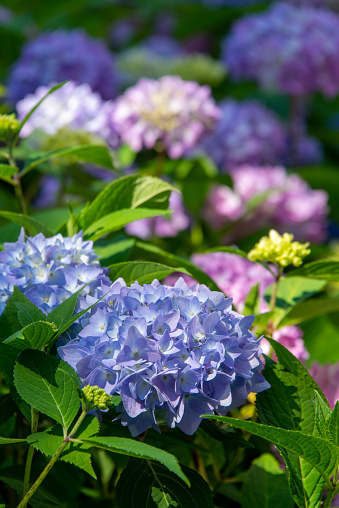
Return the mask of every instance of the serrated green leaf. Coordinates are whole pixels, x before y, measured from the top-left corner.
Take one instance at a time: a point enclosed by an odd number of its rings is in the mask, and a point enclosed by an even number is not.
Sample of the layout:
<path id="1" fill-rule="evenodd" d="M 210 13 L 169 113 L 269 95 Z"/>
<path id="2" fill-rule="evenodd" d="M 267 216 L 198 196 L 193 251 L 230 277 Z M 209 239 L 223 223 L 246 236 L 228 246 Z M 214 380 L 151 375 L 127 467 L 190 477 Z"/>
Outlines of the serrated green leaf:
<path id="1" fill-rule="evenodd" d="M 8 300 L 5 308 L 3 312 L 0 317 L 0 343 L 6 338 L 18 331 L 21 330 L 22 326 L 18 316 L 19 309 L 18 311 L 17 303 L 22 303 L 32 308 L 32 312 L 35 312 L 35 310 L 39 310 L 33 303 L 28 300 L 26 296 L 22 294 L 18 288 L 14 286 L 13 292 Z"/>
<path id="2" fill-rule="evenodd" d="M 171 214 L 171 210 L 151 209 L 143 208 L 129 209 L 124 209 L 115 211 L 101 218 L 89 226 L 89 228 L 84 231 L 85 237 L 93 241 L 97 240 L 108 233 L 121 229 L 129 223 L 137 220 L 159 216 L 167 216 Z"/>
<path id="3" fill-rule="evenodd" d="M 108 150 L 104 145 L 93 145 L 89 144 L 87 145 L 80 145 L 43 153 L 40 153 L 27 159 L 26 164 L 20 175 L 22 176 L 26 174 L 37 166 L 47 161 L 56 157 L 70 157 L 75 158 L 81 161 L 87 162 L 113 170 L 112 160 Z"/>
<path id="4" fill-rule="evenodd" d="M 21 397 L 29 404 L 39 411 L 54 419 L 67 429 L 75 418 L 80 406 L 79 387 L 76 381 L 76 375 L 74 369 L 62 360 L 37 350 L 26 350 L 18 356 L 14 369 L 14 383 L 17 390 Z"/>
<path id="5" fill-rule="evenodd" d="M 144 443 L 129 439 L 114 437 L 94 437 L 96 438 L 84 439 L 82 441 L 91 445 L 121 454 L 139 458 L 158 461 L 180 478 L 189 486 L 189 481 L 183 473 L 175 456 L 174 456 L 169 453 Z"/>
<path id="6" fill-rule="evenodd" d="M 42 453 L 50 457 L 54 455 L 63 442 L 63 430 L 61 426 L 57 425 L 46 431 L 32 434 L 27 438 L 27 442 Z M 92 445 L 81 444 L 74 442 L 70 442 L 66 447 L 60 456 L 60 460 L 67 462 L 85 471 L 94 478 L 97 478 L 91 464 L 91 455 L 89 451 Z M 99 423 L 97 418 L 91 415 L 87 416 L 74 436 L 75 439 L 80 439 L 95 436 L 99 431 Z"/>
<path id="7" fill-rule="evenodd" d="M 188 271 L 199 283 L 207 285 L 211 290 L 220 292 L 221 290 L 213 280 L 209 276 L 193 263 L 189 260 L 168 252 L 154 245 L 140 241 L 136 241 L 135 246 L 132 252 L 131 257 L 134 259 L 140 259 L 162 263 L 177 269 L 177 272 L 181 266 Z"/>
<path id="8" fill-rule="evenodd" d="M 185 474 L 189 479 L 191 484 L 191 488 L 187 488 L 187 484 L 180 480 L 161 465 L 147 462 L 141 460 L 133 459 L 124 470 L 117 485 L 117 508 L 154 508 L 157 506 L 152 496 L 152 488 L 160 489 L 163 494 L 160 497 L 158 491 L 153 491 L 159 503 L 170 498 L 172 503 L 177 503 L 177 508 L 214 508 L 212 493 L 204 479 L 197 473 L 193 470 L 187 467 L 183 467 Z"/>
<path id="9" fill-rule="evenodd" d="M 154 487 L 154 485 L 151 489 L 151 495 L 153 500 L 157 506 L 159 508 L 174 508 L 178 507 L 178 503 L 172 499 L 170 495 L 160 488 L 158 487 Z"/>
<path id="10" fill-rule="evenodd" d="M 283 316 L 279 323 L 279 327 L 295 324 L 298 324 L 322 315 L 331 313 L 332 312 L 337 312 L 339 309 L 339 298 L 322 297 L 320 298 L 313 298 L 309 300 L 298 303 L 287 312 Z"/>
<path id="11" fill-rule="evenodd" d="M 279 463 L 271 454 L 265 453 L 253 461 L 243 484 L 242 491 L 242 508 L 294 508 L 294 502 L 289 491 L 288 482 L 285 472 L 281 468 Z"/>
<path id="12" fill-rule="evenodd" d="M 337 401 L 331 416 L 328 422 L 328 432 L 331 437 L 337 446 L 339 446 L 339 401 Z"/>
<path id="13" fill-rule="evenodd" d="M 25 442 L 26 440 L 27 439 L 22 439 L 10 438 L 0 437 L 0 445 L 15 444 L 19 442 Z"/>
<path id="14" fill-rule="evenodd" d="M 149 176 L 131 175 L 116 180 L 106 187 L 83 211 L 80 218 L 80 224 L 84 230 L 88 229 L 94 222 L 115 211 L 128 208 L 134 209 L 143 206 L 143 208 L 164 209 L 168 209 L 168 200 L 170 192 L 176 189 L 168 183 L 158 178 Z"/>
<path id="15" fill-rule="evenodd" d="M 61 334 L 75 321 L 71 321 L 73 317 L 75 308 L 79 294 L 83 291 L 87 284 L 82 287 L 75 293 L 65 300 L 48 314 L 46 318 L 47 321 L 56 325 L 59 331 L 59 334 Z"/>
<path id="16" fill-rule="evenodd" d="M 332 412 L 329 406 L 324 402 L 323 398 L 319 395 L 317 391 L 315 391 L 315 423 L 317 432 L 313 435 L 318 435 L 323 438 L 329 441 L 331 440 L 331 435 L 330 437 L 328 426 L 330 418 L 331 418 Z"/>
<path id="17" fill-rule="evenodd" d="M 321 261 L 316 261 L 305 264 L 295 270 L 293 270 L 287 274 L 287 277 L 309 277 L 315 279 L 320 279 L 328 281 L 339 281 L 339 261 L 331 260 L 319 260 Z"/>
<path id="18" fill-rule="evenodd" d="M 128 285 L 136 281 L 137 281 L 141 284 L 151 283 L 154 279 L 162 279 L 175 272 L 179 272 L 189 274 L 186 269 L 180 267 L 176 268 L 157 263 L 138 261 L 128 261 L 130 262 L 117 263 L 108 267 L 110 271 L 109 275 L 112 281 L 114 281 L 119 278 L 123 278 Z"/>
<path id="19" fill-rule="evenodd" d="M 29 324 L 21 330 L 13 335 L 5 339 L 4 343 L 11 345 L 14 341 L 16 345 L 18 340 L 25 339 L 29 344 L 31 348 L 36 349 L 41 349 L 44 345 L 48 344 L 57 331 L 57 328 L 54 323 L 49 323 L 45 321 L 38 321 Z"/>
<path id="20" fill-rule="evenodd" d="M 9 165 L 1 164 L 0 165 L 0 180 L 2 180 L 14 185 L 14 183 L 12 179 L 12 176 L 18 172 L 18 168 Z"/>
<path id="21" fill-rule="evenodd" d="M 46 321 L 46 316 L 39 308 L 29 304 L 20 302 L 15 302 L 14 304 L 18 311 L 17 317 L 22 327 L 26 327 L 28 325 L 37 321 Z"/>
<path id="22" fill-rule="evenodd" d="M 32 235 L 35 235 L 39 233 L 43 233 L 47 237 L 53 236 L 53 232 L 43 224 L 37 220 L 33 218 L 23 214 L 6 211 L 0 210 L 0 217 L 1 217 L 22 227 L 29 233 Z"/>

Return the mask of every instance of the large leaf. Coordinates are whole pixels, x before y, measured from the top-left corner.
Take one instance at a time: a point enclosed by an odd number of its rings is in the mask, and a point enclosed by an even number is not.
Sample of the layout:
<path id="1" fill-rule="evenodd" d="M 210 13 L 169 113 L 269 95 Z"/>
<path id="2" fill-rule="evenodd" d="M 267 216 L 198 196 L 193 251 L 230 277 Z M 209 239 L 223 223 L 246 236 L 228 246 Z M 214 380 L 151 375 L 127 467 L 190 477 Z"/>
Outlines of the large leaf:
<path id="1" fill-rule="evenodd" d="M 6 181 L 6 182 L 11 184 L 14 185 L 14 183 L 12 179 L 12 176 L 18 172 L 18 168 L 8 165 L 4 164 L 0 164 L 0 180 Z"/>
<path id="2" fill-rule="evenodd" d="M 297 303 L 297 304 L 284 314 L 284 316 L 279 323 L 279 327 L 285 326 L 287 325 L 298 324 L 322 315 L 331 313 L 339 310 L 339 298 L 322 297 L 318 298 L 312 298 L 312 299 Z"/>
<path id="3" fill-rule="evenodd" d="M 327 362 L 336 363 L 339 359 L 339 350 L 338 345 L 339 327 L 335 322 L 336 314 L 319 316 L 314 319 L 311 319 L 302 323 L 302 328 L 304 332 L 304 339 L 306 347 L 309 352 L 312 359 L 322 364 L 329 363 Z M 318 340 L 320 336 L 322 340 Z"/>
<path id="4" fill-rule="evenodd" d="M 242 508 L 292 508 L 295 506 L 289 490 L 288 481 L 285 472 L 281 468 L 279 463 L 271 454 L 265 453 L 253 461 L 242 487 Z"/>
<path id="5" fill-rule="evenodd" d="M 20 316 L 20 311 L 23 311 L 23 307 L 18 306 L 18 304 L 23 304 L 26 309 L 31 309 L 32 315 L 36 316 L 40 315 L 40 320 L 44 318 L 41 315 L 45 316 L 42 313 L 15 285 L 13 291 L 13 292 L 9 299 L 3 312 L 0 317 L 0 343 L 6 338 L 18 331 L 22 329 L 24 317 L 22 313 Z"/>
<path id="6" fill-rule="evenodd" d="M 40 153 L 28 159 L 24 168 L 20 174 L 22 176 L 26 174 L 37 166 L 46 161 L 58 157 L 71 157 L 81 161 L 87 162 L 110 169 L 114 169 L 112 164 L 112 160 L 108 150 L 104 145 L 90 145 L 80 145 L 43 153 Z"/>
<path id="7" fill-rule="evenodd" d="M 63 441 L 63 430 L 61 426 L 58 425 L 46 431 L 33 434 L 27 437 L 27 442 L 42 453 L 50 457 L 52 457 L 61 445 Z M 85 471 L 94 478 L 96 478 L 91 462 L 91 456 L 89 450 L 92 445 L 81 444 L 74 442 L 69 442 L 60 456 L 59 460 L 67 462 Z M 82 423 L 80 427 L 74 436 L 74 438 L 79 439 L 95 436 L 99 430 L 99 421 L 95 416 L 89 415 Z"/>
<path id="8" fill-rule="evenodd" d="M 118 236 L 110 241 L 105 241 L 95 242 L 94 248 L 96 252 L 100 259 L 101 266 L 106 266 L 110 265 L 114 263 L 122 262 L 127 260 L 135 243 L 135 239 L 127 237 L 123 235 Z"/>
<path id="9" fill-rule="evenodd" d="M 158 461 L 181 479 L 188 485 L 190 485 L 189 481 L 181 469 L 175 456 L 174 456 L 167 452 L 144 443 L 130 439 L 115 437 L 94 437 L 94 438 L 81 439 L 82 442 L 120 454 L 127 455 L 132 457 L 141 458 Z"/>
<path id="10" fill-rule="evenodd" d="M 120 478 L 117 487 L 117 508 L 156 508 L 214 508 L 212 494 L 207 484 L 200 475 L 190 468 L 183 467 L 185 474 L 189 479 L 192 487 L 188 489 L 186 484 L 175 476 L 169 473 L 167 469 L 158 464 L 151 464 L 141 460 L 133 459 L 125 469 Z"/>
<path id="11" fill-rule="evenodd" d="M 132 221 L 159 216 L 169 215 L 172 212 L 168 210 L 140 208 L 132 209 L 127 208 L 121 210 L 115 211 L 101 218 L 89 226 L 85 231 L 85 236 L 94 241 L 111 232 L 120 229 Z"/>
<path id="12" fill-rule="evenodd" d="M 204 272 L 193 263 L 186 259 L 166 251 L 154 245 L 140 241 L 136 241 L 135 246 L 132 252 L 131 257 L 134 259 L 142 259 L 159 263 L 163 263 L 174 268 L 178 271 L 180 267 L 185 268 L 199 283 L 204 284 L 214 291 L 221 291 L 215 282 Z"/>
<path id="13" fill-rule="evenodd" d="M 323 260 L 319 261 L 316 261 L 305 264 L 297 269 L 291 271 L 286 275 L 290 277 L 298 276 L 305 277 L 309 277 L 315 279 L 320 279 L 330 281 L 339 281 L 339 261 L 329 260 Z"/>
<path id="14" fill-rule="evenodd" d="M 80 222 L 84 230 L 88 229 L 93 223 L 105 216 L 115 211 L 128 208 L 134 209 L 140 207 L 158 209 L 168 209 L 168 198 L 171 191 L 176 190 L 172 185 L 158 178 L 147 176 L 139 176 L 131 175 L 114 181 L 109 185 L 86 207 L 81 215 Z"/>
<path id="15" fill-rule="evenodd" d="M 35 235 L 39 233 L 43 233 L 47 237 L 53 236 L 53 232 L 46 226 L 35 219 L 31 217 L 18 213 L 10 212 L 0 210 L 0 217 L 1 217 L 22 227 L 29 233 L 32 235 Z"/>
<path id="16" fill-rule="evenodd" d="M 26 350 L 19 355 L 14 370 L 14 380 L 15 386 L 18 392 L 25 401 L 39 411 L 54 419 L 67 429 L 74 419 L 80 407 L 80 401 L 76 376 L 74 369 L 62 360 L 37 350 Z"/>
<path id="17" fill-rule="evenodd" d="M 109 267 L 110 271 L 109 275 L 112 281 L 114 281 L 120 277 L 125 280 L 126 284 L 130 284 L 137 281 L 141 284 L 151 283 L 155 279 L 162 279 L 175 272 L 179 272 L 189 274 L 186 269 L 181 267 L 175 268 L 158 263 L 138 261 L 131 261 L 129 262 L 117 263 L 112 265 Z"/>
<path id="18" fill-rule="evenodd" d="M 17 343 L 17 339 L 25 339 L 30 345 L 31 349 L 40 349 L 47 344 L 48 344 L 57 331 L 57 327 L 53 323 L 49 323 L 44 321 L 38 321 L 32 323 L 28 325 L 20 331 L 11 336 L 7 338 L 4 342 L 10 344 L 14 341 Z"/>

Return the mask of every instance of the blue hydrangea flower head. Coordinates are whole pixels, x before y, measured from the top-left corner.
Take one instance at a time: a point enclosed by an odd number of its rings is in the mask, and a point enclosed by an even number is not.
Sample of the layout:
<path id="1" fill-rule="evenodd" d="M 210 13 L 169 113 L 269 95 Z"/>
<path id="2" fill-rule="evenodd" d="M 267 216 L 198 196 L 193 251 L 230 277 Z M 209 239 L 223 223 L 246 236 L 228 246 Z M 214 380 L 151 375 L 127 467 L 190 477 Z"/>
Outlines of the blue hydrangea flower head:
<path id="1" fill-rule="evenodd" d="M 260 340 L 250 330 L 254 316 L 245 317 L 232 310 L 232 300 L 221 293 L 212 291 L 204 285 L 188 287 L 182 278 L 173 287 L 164 285 L 155 280 L 150 284 L 141 285 L 136 282 L 129 287 L 119 278 L 109 289 L 101 281 L 92 295 L 103 299 L 93 308 L 81 317 L 77 326 L 73 331 L 73 339 L 58 348 L 58 354 L 76 370 L 84 385 L 95 385 L 105 390 L 108 394 L 120 394 L 122 401 L 119 407 L 121 423 L 135 436 L 145 431 L 150 426 L 158 430 L 159 412 L 171 428 L 177 426 L 188 434 L 194 434 L 201 421 L 201 415 L 217 413 L 224 415 L 231 409 L 244 403 L 251 392 L 259 392 L 269 387 L 261 373 L 262 367 Z M 79 297 L 79 308 L 86 308 L 93 300 L 93 296 L 85 295 Z"/>

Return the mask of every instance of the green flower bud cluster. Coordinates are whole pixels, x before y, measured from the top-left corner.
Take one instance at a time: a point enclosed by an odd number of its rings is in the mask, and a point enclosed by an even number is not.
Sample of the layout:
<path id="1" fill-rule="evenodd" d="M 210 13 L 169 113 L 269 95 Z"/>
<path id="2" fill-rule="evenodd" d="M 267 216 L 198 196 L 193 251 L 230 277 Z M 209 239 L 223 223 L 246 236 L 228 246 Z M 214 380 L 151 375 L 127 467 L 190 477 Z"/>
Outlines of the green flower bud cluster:
<path id="1" fill-rule="evenodd" d="M 8 141 L 19 131 L 20 122 L 19 121 L 15 116 L 14 114 L 0 114 L 0 139 L 7 142 Z"/>
<path id="2" fill-rule="evenodd" d="M 99 386 L 94 386 L 86 385 L 82 390 L 82 391 L 88 411 L 95 409 L 99 409 L 103 411 L 109 410 L 107 409 L 113 404 L 111 396 L 106 393 L 104 389 L 97 387 Z"/>
<path id="3" fill-rule="evenodd" d="M 248 254 L 248 258 L 252 261 L 265 261 L 285 267 L 289 265 L 300 266 L 307 255 L 310 254 L 309 243 L 302 244 L 296 241 L 293 241 L 294 236 L 291 234 L 285 233 L 281 235 L 275 230 L 269 230 L 269 236 L 263 236 L 260 240 Z"/>

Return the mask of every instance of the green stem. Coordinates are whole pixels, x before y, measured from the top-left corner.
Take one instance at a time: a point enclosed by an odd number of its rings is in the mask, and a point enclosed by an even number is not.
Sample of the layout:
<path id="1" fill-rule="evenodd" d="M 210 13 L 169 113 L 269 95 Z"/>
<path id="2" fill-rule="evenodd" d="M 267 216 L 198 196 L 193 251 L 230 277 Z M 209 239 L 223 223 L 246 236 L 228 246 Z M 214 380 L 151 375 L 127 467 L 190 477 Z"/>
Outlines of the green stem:
<path id="1" fill-rule="evenodd" d="M 82 412 L 79 418 L 72 429 L 68 436 L 69 439 L 73 437 L 79 428 L 82 422 L 86 416 L 88 412 L 88 408 L 86 407 L 85 407 Z"/>
<path id="2" fill-rule="evenodd" d="M 323 508 L 329 508 L 333 499 L 335 498 L 339 491 L 339 486 L 334 489 L 335 490 L 330 491 L 323 505 Z"/>
<path id="3" fill-rule="evenodd" d="M 26 203 L 24 197 L 22 189 L 21 180 L 18 172 L 13 176 L 13 180 L 15 191 L 15 193 L 20 205 L 23 214 L 26 215 L 28 214 L 27 211 Z M 11 140 L 8 144 L 8 156 L 9 164 L 13 167 L 17 168 L 17 166 L 13 156 L 13 145 Z"/>
<path id="4" fill-rule="evenodd" d="M 31 469 L 32 461 L 34 453 L 34 447 L 30 445 L 28 450 L 25 468 L 24 480 L 23 489 L 23 497 L 25 496 L 29 489 L 29 485 Z M 32 407 L 31 408 L 31 434 L 36 433 L 38 428 L 39 412 L 37 411 Z"/>

